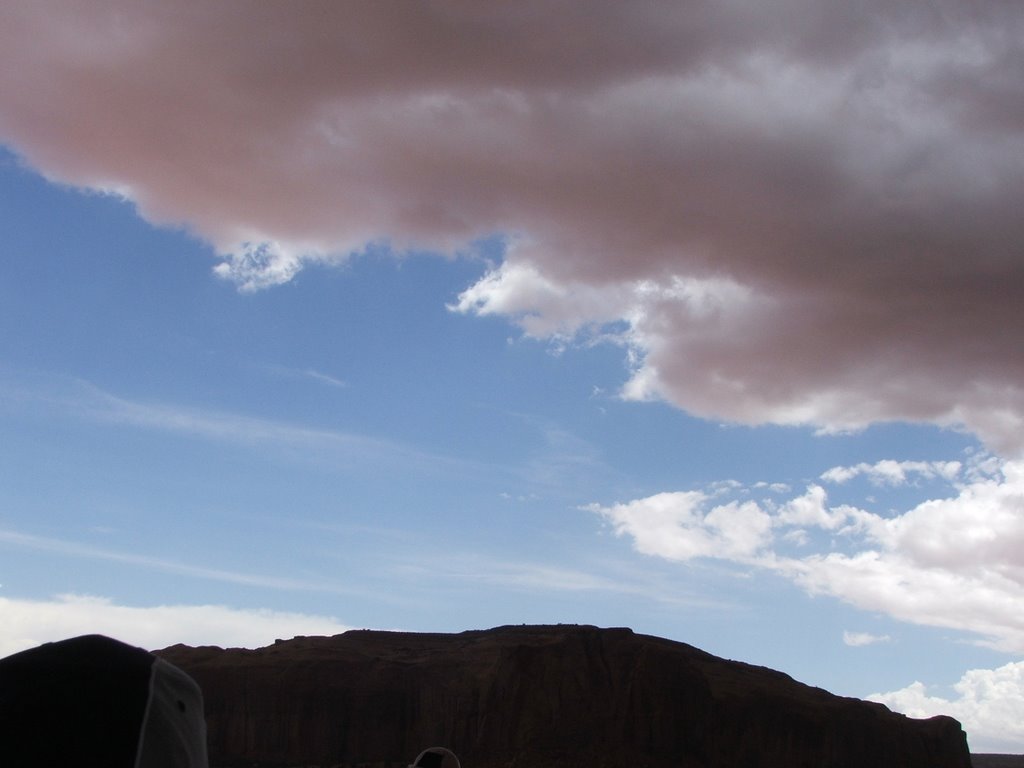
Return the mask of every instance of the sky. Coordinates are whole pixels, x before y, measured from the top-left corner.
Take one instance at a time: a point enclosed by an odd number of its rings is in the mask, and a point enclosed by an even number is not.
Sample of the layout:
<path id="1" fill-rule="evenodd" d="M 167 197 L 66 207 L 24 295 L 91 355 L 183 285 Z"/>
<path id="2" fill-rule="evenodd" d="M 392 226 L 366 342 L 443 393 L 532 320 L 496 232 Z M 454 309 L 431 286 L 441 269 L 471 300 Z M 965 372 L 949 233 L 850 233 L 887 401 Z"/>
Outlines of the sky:
<path id="1" fill-rule="evenodd" d="M 841 695 L 871 698 L 914 717 L 948 713 L 963 722 L 973 752 L 1024 752 L 1024 167 L 1024 8 L 1015 0 L 629 2 L 243 3 L 13 1 L 0 10 L 0 656 L 82 632 L 103 632 L 152 649 L 182 643 L 256 647 L 280 638 L 367 628 L 454 632 L 523 622 L 623 626 L 778 670 Z"/>

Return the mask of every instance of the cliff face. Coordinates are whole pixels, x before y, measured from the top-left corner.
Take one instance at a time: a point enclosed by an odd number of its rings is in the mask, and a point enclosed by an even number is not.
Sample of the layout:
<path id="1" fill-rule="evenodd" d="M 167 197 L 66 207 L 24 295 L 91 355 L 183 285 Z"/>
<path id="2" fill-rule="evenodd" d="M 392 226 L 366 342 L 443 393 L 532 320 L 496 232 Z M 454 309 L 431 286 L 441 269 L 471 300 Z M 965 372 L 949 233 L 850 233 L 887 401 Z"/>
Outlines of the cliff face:
<path id="1" fill-rule="evenodd" d="M 767 669 L 719 659 L 687 645 L 618 629 L 558 625 L 510 627 L 448 635 L 355 631 L 332 637 L 301 637 L 256 650 L 174 647 L 156 652 L 192 675 L 204 690 L 212 766 L 406 766 L 423 747 L 441 745 L 453 748 L 467 768 L 669 768 L 728 767 L 845 768 L 971 768 L 966 740 L 958 722 L 945 717 L 917 721 L 893 713 L 882 705 L 834 696 Z"/>

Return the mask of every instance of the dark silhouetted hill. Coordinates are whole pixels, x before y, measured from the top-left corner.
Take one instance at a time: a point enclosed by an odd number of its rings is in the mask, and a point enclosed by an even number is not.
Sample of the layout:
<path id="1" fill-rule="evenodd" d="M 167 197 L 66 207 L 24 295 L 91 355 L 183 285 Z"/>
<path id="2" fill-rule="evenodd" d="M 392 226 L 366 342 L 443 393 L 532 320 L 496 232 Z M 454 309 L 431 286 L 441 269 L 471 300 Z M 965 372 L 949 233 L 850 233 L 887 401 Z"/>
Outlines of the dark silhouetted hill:
<path id="1" fill-rule="evenodd" d="M 212 766 L 349 766 L 365 768 L 404 768 L 423 747 L 442 744 L 455 750 L 465 768 L 758 768 L 971 768 L 966 739 L 958 722 L 945 716 L 919 721 L 895 714 L 882 705 L 833 695 L 772 670 L 717 658 L 690 646 L 622 629 L 562 625 L 505 627 L 454 634 L 422 634 L 354 630 L 334 637 L 300 637 L 255 650 L 176 646 L 157 652 L 192 675 L 204 689 Z"/>

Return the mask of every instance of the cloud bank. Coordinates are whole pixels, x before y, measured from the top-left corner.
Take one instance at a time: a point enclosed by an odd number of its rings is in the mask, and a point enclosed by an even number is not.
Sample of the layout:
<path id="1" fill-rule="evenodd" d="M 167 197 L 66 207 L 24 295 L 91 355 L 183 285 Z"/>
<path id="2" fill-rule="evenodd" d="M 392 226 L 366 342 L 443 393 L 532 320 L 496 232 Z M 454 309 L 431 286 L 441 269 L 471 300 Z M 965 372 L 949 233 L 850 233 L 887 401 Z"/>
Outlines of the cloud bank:
<path id="1" fill-rule="evenodd" d="M 977 455 L 962 461 L 884 461 L 829 468 L 799 496 L 781 497 L 763 482 L 748 488 L 736 483 L 720 483 L 703 490 L 661 493 L 616 504 L 587 506 L 642 553 L 681 563 L 704 558 L 732 564 L 744 570 L 770 572 L 791 580 L 810 594 L 828 595 L 866 611 L 884 614 L 905 622 L 962 631 L 980 644 L 1015 655 L 1024 654 L 1024 620 L 1019 607 L 1024 581 L 1024 463 Z M 953 688 L 954 696 L 942 696 L 917 681 L 900 690 L 866 696 L 915 718 L 947 713 L 963 722 L 975 751 L 1024 751 L 1024 662 L 1014 662 L 992 670 L 969 670 Z M 848 484 L 860 481 L 871 494 L 909 487 L 932 497 L 907 509 L 892 509 L 875 500 L 862 506 L 830 502 L 830 494 L 840 495 Z M 891 636 L 846 630 L 842 641 L 853 648 L 892 641 Z"/>
<path id="2" fill-rule="evenodd" d="M 839 431 L 889 419 L 966 427 L 1006 454 L 1024 449 L 1024 267 L 1022 263 L 1024 178 L 1024 8 L 1003 0 L 839 3 L 793 0 L 770 2 L 584 4 L 533 0 L 507 5 L 449 2 L 336 4 L 331 2 L 142 4 L 110 0 L 81 4 L 40 0 L 0 8 L 0 138 L 51 179 L 125 196 L 153 222 L 184 226 L 213 245 L 221 257 L 216 273 L 250 290 L 289 281 L 307 263 L 339 261 L 373 248 L 468 253 L 483 236 L 506 236 L 504 259 L 456 302 L 463 312 L 509 316 L 533 336 L 563 338 L 614 330 L 636 362 L 624 396 L 665 399 L 699 416 L 743 423 L 805 424 Z"/>
<path id="3" fill-rule="evenodd" d="M 907 510 L 879 512 L 847 504 L 830 504 L 827 485 L 811 484 L 803 494 L 781 502 L 747 488 L 733 487 L 726 499 L 721 488 L 704 491 L 666 492 L 618 504 L 587 506 L 642 553 L 679 562 L 708 557 L 743 567 L 768 570 L 786 577 L 811 594 L 827 594 L 867 611 L 880 612 L 909 623 L 954 629 L 975 635 L 980 643 L 1009 653 L 1024 654 L 1024 619 L 1018 607 L 1024 583 L 1024 516 L 1020 513 L 1024 491 L 1024 463 L 977 457 L 966 463 L 881 462 L 870 467 L 834 468 L 823 474 L 825 480 L 859 473 L 891 479 L 897 466 L 904 478 L 923 474 L 946 485 L 940 494 Z M 882 639 L 848 632 L 846 644 L 858 645 Z"/>
<path id="4" fill-rule="evenodd" d="M 83 634 L 99 633 L 151 650 L 179 643 L 191 645 L 219 645 L 223 647 L 262 647 L 281 637 L 287 639 L 297 635 L 331 635 L 341 633 L 351 628 L 338 623 L 334 618 L 289 612 L 238 609 L 215 605 L 171 605 L 142 607 L 119 605 L 106 598 L 85 595 L 68 594 L 45 600 L 0 598 L 0 612 L 4 617 L 0 632 L 0 658 L 37 645 Z"/>
<path id="5" fill-rule="evenodd" d="M 956 696 L 948 698 L 931 695 L 922 683 L 916 682 L 905 688 L 895 692 L 872 694 L 867 698 L 884 704 L 911 717 L 930 717 L 941 713 L 957 718 L 965 727 L 973 752 L 1005 752 L 1018 753 L 1024 750 L 1024 662 L 1014 662 L 992 670 L 979 669 L 969 670 L 953 687 Z"/>

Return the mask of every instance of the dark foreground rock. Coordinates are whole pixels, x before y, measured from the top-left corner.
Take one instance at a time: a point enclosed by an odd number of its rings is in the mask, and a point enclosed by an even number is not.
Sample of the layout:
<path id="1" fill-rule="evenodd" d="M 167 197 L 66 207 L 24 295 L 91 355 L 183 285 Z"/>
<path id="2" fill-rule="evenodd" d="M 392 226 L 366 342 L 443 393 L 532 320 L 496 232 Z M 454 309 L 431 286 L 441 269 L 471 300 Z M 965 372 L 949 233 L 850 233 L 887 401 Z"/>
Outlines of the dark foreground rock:
<path id="1" fill-rule="evenodd" d="M 373 766 L 391 768 L 407 765 L 424 746 L 445 745 L 456 751 L 466 768 L 712 768 L 770 766 L 774 768 L 971 768 L 966 740 L 960 724 L 948 717 L 912 720 L 877 704 L 832 695 L 769 669 L 719 659 L 688 645 L 618 629 L 558 625 L 506 627 L 455 634 L 424 634 L 354 631 L 333 637 L 301 637 L 258 650 L 174 647 L 157 652 L 192 675 L 204 689 L 212 766 Z"/>
<path id="2" fill-rule="evenodd" d="M 973 768 L 1024 768 L 1024 755 L 1014 754 L 989 754 L 983 753 L 972 755 L 972 760 Z"/>

